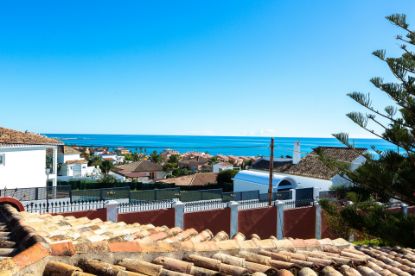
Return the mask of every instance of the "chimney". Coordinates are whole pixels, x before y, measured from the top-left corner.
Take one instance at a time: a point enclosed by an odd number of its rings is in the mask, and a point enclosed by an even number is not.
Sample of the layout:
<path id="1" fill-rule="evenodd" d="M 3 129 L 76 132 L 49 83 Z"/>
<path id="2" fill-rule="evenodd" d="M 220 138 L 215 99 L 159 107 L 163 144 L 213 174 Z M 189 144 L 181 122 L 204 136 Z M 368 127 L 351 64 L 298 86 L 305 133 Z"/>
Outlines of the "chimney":
<path id="1" fill-rule="evenodd" d="M 293 158 L 292 163 L 294 164 L 298 164 L 300 162 L 301 158 L 300 142 L 296 142 L 294 143 Z"/>

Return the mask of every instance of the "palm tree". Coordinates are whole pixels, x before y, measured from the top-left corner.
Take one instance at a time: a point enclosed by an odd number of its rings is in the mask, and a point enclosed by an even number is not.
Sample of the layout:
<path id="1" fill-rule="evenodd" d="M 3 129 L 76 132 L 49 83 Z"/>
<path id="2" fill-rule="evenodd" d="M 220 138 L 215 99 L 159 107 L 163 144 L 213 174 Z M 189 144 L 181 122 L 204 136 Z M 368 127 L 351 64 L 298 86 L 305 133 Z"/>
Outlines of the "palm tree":
<path id="1" fill-rule="evenodd" d="M 103 172 L 106 176 L 109 172 L 114 166 L 112 162 L 108 160 L 104 160 L 100 165 L 100 168 L 102 172 Z"/>

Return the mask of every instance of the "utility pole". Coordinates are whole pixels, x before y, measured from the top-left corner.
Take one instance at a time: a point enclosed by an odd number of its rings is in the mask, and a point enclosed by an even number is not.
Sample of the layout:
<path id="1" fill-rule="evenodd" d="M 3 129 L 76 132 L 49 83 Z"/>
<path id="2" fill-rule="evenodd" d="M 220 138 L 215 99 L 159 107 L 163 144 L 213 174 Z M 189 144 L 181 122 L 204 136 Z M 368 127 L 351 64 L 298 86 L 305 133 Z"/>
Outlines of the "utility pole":
<path id="1" fill-rule="evenodd" d="M 269 180 L 268 199 L 268 203 L 270 207 L 272 202 L 273 186 L 273 168 L 274 150 L 274 138 L 271 138 L 270 149 L 270 154 L 269 173 Z"/>

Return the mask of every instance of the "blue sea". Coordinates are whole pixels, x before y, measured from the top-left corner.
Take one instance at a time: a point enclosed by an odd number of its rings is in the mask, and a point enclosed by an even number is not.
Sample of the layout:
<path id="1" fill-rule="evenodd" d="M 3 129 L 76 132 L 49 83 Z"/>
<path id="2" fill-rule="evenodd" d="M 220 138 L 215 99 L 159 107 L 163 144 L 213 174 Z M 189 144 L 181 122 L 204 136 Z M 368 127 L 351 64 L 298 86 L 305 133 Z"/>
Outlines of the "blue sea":
<path id="1" fill-rule="evenodd" d="M 206 152 L 213 155 L 220 154 L 242 156 L 269 156 L 269 148 L 270 138 L 266 137 L 256 137 L 216 136 L 189 136 L 167 135 L 113 135 L 91 134 L 45 134 L 46 136 L 61 140 L 67 145 L 72 145 L 94 147 L 108 147 L 112 149 L 120 147 L 128 148 L 132 151 L 150 153 L 154 150 L 160 152 L 166 149 L 173 149 L 182 153 L 192 151 Z M 292 156 L 294 142 L 300 141 L 301 145 L 301 151 L 303 156 L 312 151 L 313 148 L 320 146 L 342 146 L 342 144 L 333 138 L 327 138 L 275 137 L 275 156 L 280 157 L 288 155 Z M 355 147 L 364 147 L 371 151 L 373 146 L 378 150 L 396 150 L 397 147 L 381 139 L 350 139 Z"/>

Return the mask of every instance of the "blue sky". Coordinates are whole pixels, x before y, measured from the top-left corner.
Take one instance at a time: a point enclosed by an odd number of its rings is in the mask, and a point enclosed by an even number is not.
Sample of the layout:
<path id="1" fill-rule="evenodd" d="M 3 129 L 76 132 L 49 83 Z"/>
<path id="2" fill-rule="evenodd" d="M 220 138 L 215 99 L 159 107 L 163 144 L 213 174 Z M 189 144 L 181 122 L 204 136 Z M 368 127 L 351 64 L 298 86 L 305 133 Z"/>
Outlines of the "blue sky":
<path id="1" fill-rule="evenodd" d="M 370 137 L 345 117 L 346 113 L 360 108 L 344 95 L 351 91 L 372 92 L 374 103 L 382 107 L 390 103 L 388 99 L 370 86 L 369 79 L 374 76 L 390 76 L 384 65 L 370 54 L 374 49 L 385 48 L 392 54 L 398 54 L 398 44 L 393 38 L 399 31 L 383 18 L 394 12 L 406 13 L 410 23 L 415 24 L 415 4 L 409 0 L 336 0 L 222 1 L 1 1 L 0 6 L 0 126 L 46 133 L 182 134 L 329 137 L 332 132 L 347 131 L 354 137 Z"/>

